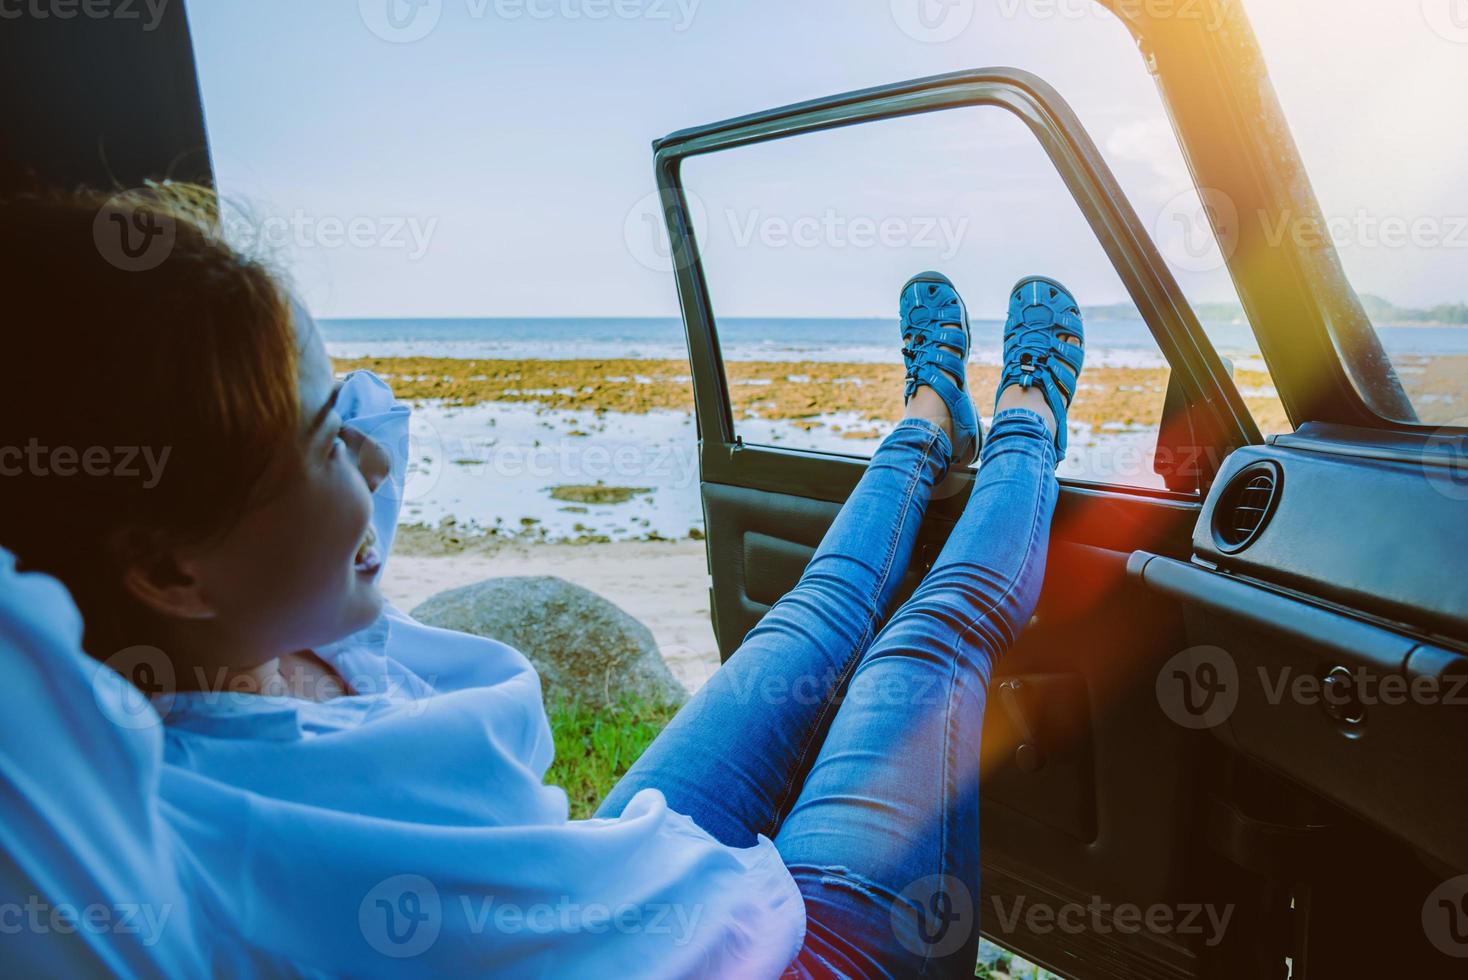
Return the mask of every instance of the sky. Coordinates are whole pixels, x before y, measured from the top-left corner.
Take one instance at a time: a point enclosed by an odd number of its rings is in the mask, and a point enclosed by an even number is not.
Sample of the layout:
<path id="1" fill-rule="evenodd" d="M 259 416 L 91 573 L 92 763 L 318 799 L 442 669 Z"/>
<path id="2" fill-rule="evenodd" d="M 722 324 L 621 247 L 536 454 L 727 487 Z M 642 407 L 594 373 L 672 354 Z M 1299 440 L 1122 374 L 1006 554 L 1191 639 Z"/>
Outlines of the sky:
<path id="1" fill-rule="evenodd" d="M 1155 88 L 1129 35 L 1110 14 L 1084 0 L 216 0 L 188 0 L 215 166 L 238 236 L 282 263 L 317 316 L 674 316 L 678 310 L 654 201 L 651 140 L 680 128 L 839 92 L 966 68 L 1007 64 L 1037 72 L 1071 102 L 1194 302 L 1235 298 L 1215 247 L 1197 238 L 1199 206 Z M 1018 276 L 1038 271 L 1064 279 L 1087 306 L 1124 301 L 1125 291 L 1030 133 L 999 109 L 969 109 L 809 136 L 690 161 L 686 174 L 717 314 L 805 316 L 889 315 L 905 275 L 930 267 L 949 272 L 975 305 L 1000 316 L 1005 289 Z M 1247 0 L 1277 87 L 1356 287 L 1408 306 L 1468 300 L 1468 131 L 1442 110 L 1468 92 L 1468 0 Z"/>

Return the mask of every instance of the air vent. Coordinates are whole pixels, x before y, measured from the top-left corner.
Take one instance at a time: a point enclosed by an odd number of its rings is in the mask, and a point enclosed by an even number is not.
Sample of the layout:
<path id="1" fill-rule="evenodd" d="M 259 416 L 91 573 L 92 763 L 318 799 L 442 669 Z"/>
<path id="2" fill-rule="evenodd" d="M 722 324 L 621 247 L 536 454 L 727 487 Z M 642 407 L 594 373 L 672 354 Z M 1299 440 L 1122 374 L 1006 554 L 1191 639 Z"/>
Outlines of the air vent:
<path id="1" fill-rule="evenodd" d="M 1220 496 L 1213 518 L 1214 539 L 1222 552 L 1231 553 L 1242 551 L 1255 541 L 1266 526 L 1278 501 L 1281 481 L 1279 468 L 1273 462 L 1260 462 L 1248 466 L 1232 478 Z"/>

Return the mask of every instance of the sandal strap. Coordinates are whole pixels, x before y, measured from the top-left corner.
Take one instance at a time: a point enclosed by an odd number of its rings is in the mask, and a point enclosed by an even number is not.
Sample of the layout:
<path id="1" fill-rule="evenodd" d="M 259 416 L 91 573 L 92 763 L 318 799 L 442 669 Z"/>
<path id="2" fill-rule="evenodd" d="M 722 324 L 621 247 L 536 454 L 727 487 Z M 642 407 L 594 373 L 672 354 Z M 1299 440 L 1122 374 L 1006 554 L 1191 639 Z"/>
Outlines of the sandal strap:
<path id="1" fill-rule="evenodd" d="M 1015 384 L 1025 389 L 1038 387 L 1057 421 L 1056 445 L 1057 461 L 1065 457 L 1067 442 L 1066 415 L 1078 385 L 1078 378 L 1084 362 L 1084 348 L 1077 344 L 1059 341 L 1059 334 L 1069 334 L 1084 340 L 1084 325 L 1074 298 L 1060 285 L 1044 279 L 1022 280 L 1012 295 L 1010 312 L 1004 335 L 1004 367 L 999 386 L 1000 392 Z"/>
<path id="2" fill-rule="evenodd" d="M 961 382 L 958 391 L 966 386 L 966 365 L 963 357 L 954 352 L 966 350 L 969 342 L 962 328 L 943 325 L 932 328 L 917 327 L 908 331 L 911 338 L 910 345 L 903 348 L 903 354 L 908 360 L 906 396 L 908 400 L 921 382 L 927 382 L 934 372 L 948 371 Z"/>
<path id="3" fill-rule="evenodd" d="M 971 345 L 966 312 L 958 293 L 947 279 L 937 274 L 925 274 L 914 278 L 903 289 L 900 313 L 902 333 L 905 343 L 902 351 L 906 365 L 905 403 L 911 400 L 921 386 L 930 387 L 948 407 L 953 423 L 953 460 L 966 466 L 975 457 L 982 439 L 981 424 L 967 391 L 967 358 Z"/>
<path id="4" fill-rule="evenodd" d="M 962 390 L 941 370 L 929 364 L 917 365 L 909 375 L 907 396 L 909 399 L 920 383 L 925 384 L 932 388 L 952 411 L 960 399 L 964 397 Z M 956 377 L 963 378 L 961 365 Z"/>
<path id="5" fill-rule="evenodd" d="M 908 327 L 916 329 L 949 326 L 962 326 L 964 310 L 956 297 L 945 304 L 933 307 L 916 305 L 908 312 L 907 319 Z"/>

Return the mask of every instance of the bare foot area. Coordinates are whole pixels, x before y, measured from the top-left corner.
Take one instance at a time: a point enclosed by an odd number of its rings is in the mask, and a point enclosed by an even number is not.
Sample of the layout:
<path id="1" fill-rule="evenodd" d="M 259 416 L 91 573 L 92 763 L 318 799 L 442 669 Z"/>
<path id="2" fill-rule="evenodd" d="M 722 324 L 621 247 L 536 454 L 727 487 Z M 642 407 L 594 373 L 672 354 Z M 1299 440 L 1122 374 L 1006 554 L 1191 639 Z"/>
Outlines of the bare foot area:
<path id="1" fill-rule="evenodd" d="M 674 542 L 631 541 L 599 544 L 536 543 L 512 542 L 491 549 L 446 555 L 394 554 L 387 562 L 380 585 L 385 596 L 405 612 L 439 592 L 491 578 L 517 576 L 556 576 L 601 595 L 649 627 L 673 675 L 691 692 L 697 690 L 718 667 L 719 659 L 709 613 L 705 543 L 691 540 Z"/>

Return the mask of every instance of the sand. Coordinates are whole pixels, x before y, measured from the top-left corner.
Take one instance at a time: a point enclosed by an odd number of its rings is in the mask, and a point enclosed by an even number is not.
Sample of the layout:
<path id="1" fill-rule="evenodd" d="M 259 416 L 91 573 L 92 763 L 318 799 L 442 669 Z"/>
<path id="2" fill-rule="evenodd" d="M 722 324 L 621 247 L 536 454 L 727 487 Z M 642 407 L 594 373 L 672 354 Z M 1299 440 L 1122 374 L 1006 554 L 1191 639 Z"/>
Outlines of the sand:
<path id="1" fill-rule="evenodd" d="M 411 546 L 401 553 L 396 549 L 383 570 L 382 592 L 399 607 L 407 611 L 438 592 L 494 577 L 555 575 L 605 597 L 648 626 L 675 677 L 691 692 L 697 690 L 717 668 L 719 660 L 710 618 L 705 543 L 687 540 L 675 542 L 626 542 L 587 544 L 513 542 L 451 555 L 426 555 Z"/>
<path id="2" fill-rule="evenodd" d="M 693 401 L 688 362 L 670 360 L 478 360 L 414 357 L 337 360 L 337 371 L 368 369 L 388 380 L 398 397 L 409 401 L 431 399 L 449 405 L 472 405 L 488 402 L 532 403 L 547 409 L 642 413 L 658 410 L 692 411 Z M 726 364 L 735 419 L 808 420 L 811 426 L 825 425 L 817 416 L 850 413 L 874 422 L 902 417 L 902 364 L 730 361 Z M 1161 413 L 1169 373 L 1166 368 L 1088 366 L 1072 417 L 1075 422 L 1097 426 L 1116 422 L 1128 427 L 1156 426 Z M 1234 377 L 1264 432 L 1283 431 L 1288 425 L 1266 372 L 1239 370 Z M 972 392 L 993 392 L 1000 369 L 987 365 L 970 365 L 969 378 Z"/>
<path id="3" fill-rule="evenodd" d="M 639 413 L 660 409 L 692 411 L 693 401 L 688 362 L 680 360 L 508 360 L 411 357 L 337 360 L 337 370 L 369 369 L 389 380 L 399 397 L 409 400 L 435 399 L 451 405 L 471 405 L 489 401 L 532 403 L 545 408 Z M 872 421 L 901 417 L 901 364 L 821 362 L 726 361 L 731 401 L 736 418 L 779 420 L 815 419 L 819 415 L 853 413 Z M 1146 427 L 1157 425 L 1169 372 L 1165 367 L 1122 367 L 1093 365 L 1086 368 L 1071 419 L 1095 427 L 1110 423 Z M 1468 357 L 1403 355 L 1393 358 L 1402 382 L 1426 424 L 1440 425 L 1468 416 Z M 1263 433 L 1289 431 L 1289 423 L 1267 372 L 1240 368 L 1233 378 Z M 968 375 L 973 392 L 992 392 L 1000 374 L 994 365 L 971 364 Z"/>

